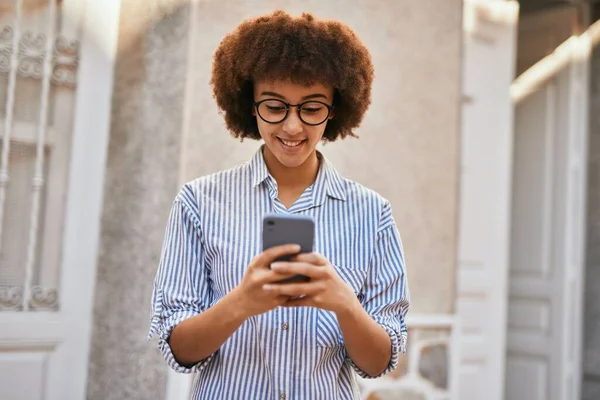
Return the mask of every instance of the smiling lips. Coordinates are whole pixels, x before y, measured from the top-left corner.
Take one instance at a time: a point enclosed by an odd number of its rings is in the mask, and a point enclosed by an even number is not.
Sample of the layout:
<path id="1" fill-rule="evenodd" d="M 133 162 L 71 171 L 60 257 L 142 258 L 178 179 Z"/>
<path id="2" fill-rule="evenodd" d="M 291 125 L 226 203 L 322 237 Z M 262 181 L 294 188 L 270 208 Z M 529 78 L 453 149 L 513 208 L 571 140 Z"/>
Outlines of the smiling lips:
<path id="1" fill-rule="evenodd" d="M 287 147 L 296 147 L 302 144 L 305 140 L 285 140 L 281 138 L 278 137 L 279 140 Z"/>

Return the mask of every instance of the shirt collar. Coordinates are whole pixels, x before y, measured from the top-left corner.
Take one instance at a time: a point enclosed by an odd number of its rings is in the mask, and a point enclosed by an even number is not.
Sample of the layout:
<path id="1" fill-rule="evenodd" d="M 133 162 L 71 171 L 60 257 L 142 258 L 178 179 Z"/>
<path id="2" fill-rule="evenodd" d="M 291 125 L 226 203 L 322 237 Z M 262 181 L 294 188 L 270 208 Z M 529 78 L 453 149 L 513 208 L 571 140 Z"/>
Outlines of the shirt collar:
<path id="1" fill-rule="evenodd" d="M 317 151 L 318 156 L 321 161 L 318 175 L 313 186 L 313 195 L 317 203 L 321 203 L 325 195 L 341 200 L 346 200 L 346 181 L 337 171 L 333 166 L 321 153 Z M 266 164 L 264 160 L 263 151 L 264 145 L 262 145 L 249 162 L 250 173 L 253 187 L 256 187 L 268 179 L 274 180 L 268 171 Z"/>
<path id="2" fill-rule="evenodd" d="M 254 155 L 250 161 L 249 165 L 253 188 L 257 186 L 266 180 L 270 175 L 267 168 L 263 155 L 263 151 L 264 145 L 261 145 L 258 151 Z"/>

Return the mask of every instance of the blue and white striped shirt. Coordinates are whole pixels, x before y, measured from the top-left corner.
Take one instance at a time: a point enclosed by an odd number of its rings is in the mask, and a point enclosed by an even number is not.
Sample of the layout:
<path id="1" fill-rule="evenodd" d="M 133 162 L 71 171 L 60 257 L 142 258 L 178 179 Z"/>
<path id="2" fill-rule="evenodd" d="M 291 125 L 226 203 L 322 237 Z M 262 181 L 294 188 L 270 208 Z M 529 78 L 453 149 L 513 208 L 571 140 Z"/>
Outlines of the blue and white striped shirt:
<path id="1" fill-rule="evenodd" d="M 397 367 L 399 354 L 405 352 L 407 330 L 405 322 L 409 299 L 402 245 L 389 202 L 373 191 L 340 176 L 327 160 L 320 155 L 321 165 L 316 180 L 288 210 L 278 199 L 277 184 L 267 170 L 261 148 L 249 162 L 229 170 L 196 179 L 183 187 L 173 203 L 153 292 L 153 314 L 149 337 L 158 332 L 160 350 L 171 367 L 182 373 L 197 373 L 192 399 L 360 399 L 355 371 L 364 378 L 371 378 L 352 362 L 344 346 L 343 337 L 334 313 L 310 307 L 281 308 L 250 318 L 210 357 L 189 368 L 182 366 L 176 361 L 167 341 L 173 328 L 184 320 L 207 310 L 239 284 L 251 259 L 261 252 L 262 216 L 271 212 L 310 215 L 315 221 L 315 251 L 324 255 L 344 280 L 355 292 L 368 314 L 389 333 L 392 344 L 392 357 L 384 374 Z"/>

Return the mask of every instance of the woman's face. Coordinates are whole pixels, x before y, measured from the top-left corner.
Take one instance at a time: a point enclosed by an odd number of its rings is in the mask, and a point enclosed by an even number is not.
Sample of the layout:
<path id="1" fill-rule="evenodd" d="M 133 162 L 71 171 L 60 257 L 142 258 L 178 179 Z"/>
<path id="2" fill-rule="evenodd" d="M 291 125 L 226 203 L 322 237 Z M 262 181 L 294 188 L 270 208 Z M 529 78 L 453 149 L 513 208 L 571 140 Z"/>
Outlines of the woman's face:
<path id="1" fill-rule="evenodd" d="M 256 82 L 254 86 L 254 102 L 268 99 L 279 100 L 292 105 L 313 101 L 316 103 L 307 103 L 303 108 L 302 115 L 304 120 L 311 123 L 317 123 L 324 119 L 323 123 L 313 126 L 304 123 L 299 117 L 297 107 L 290 107 L 287 117 L 283 121 L 276 123 L 267 123 L 263 118 L 272 121 L 277 121 L 285 116 L 285 109 L 282 102 L 268 101 L 259 106 L 260 117 L 255 106 L 252 113 L 256 117 L 259 131 L 268 151 L 274 155 L 281 165 L 290 168 L 301 166 L 315 151 L 317 144 L 321 140 L 329 119 L 333 118 L 333 111 L 327 116 L 327 107 L 316 102 L 321 102 L 331 106 L 333 102 L 334 91 L 332 87 L 317 83 L 310 86 L 305 86 L 287 82 Z"/>

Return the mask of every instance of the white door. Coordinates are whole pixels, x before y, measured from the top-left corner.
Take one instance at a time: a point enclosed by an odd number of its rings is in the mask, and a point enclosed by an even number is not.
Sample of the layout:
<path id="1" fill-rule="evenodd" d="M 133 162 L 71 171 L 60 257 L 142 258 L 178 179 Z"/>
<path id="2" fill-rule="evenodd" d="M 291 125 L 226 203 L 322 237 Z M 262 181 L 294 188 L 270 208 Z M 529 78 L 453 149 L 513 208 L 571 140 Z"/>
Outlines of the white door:
<path id="1" fill-rule="evenodd" d="M 525 97 L 520 96 L 516 105 L 510 279 L 506 376 L 506 400 L 568 400 L 579 399 L 581 371 L 582 305 L 584 266 L 584 248 L 587 136 L 587 58 L 584 40 L 571 40 L 562 50 L 568 57 L 556 57 L 557 63 L 542 62 L 530 77 L 543 76 L 542 71 L 555 70 Z"/>
<path id="2" fill-rule="evenodd" d="M 504 381 L 506 304 L 509 258 L 510 199 L 513 117 L 513 107 L 508 90 L 514 77 L 516 27 L 518 14 L 518 4 L 513 1 L 465 1 L 465 31 L 463 53 L 463 91 L 464 101 L 462 119 L 458 268 L 457 314 L 460 320 L 459 342 L 458 393 L 457 400 L 503 400 Z"/>
<path id="3" fill-rule="evenodd" d="M 109 127 L 112 81 L 118 26 L 119 0 L 17 0 L 1 2 L 0 8 L 0 400 L 76 400 L 85 398 L 92 306 L 105 159 Z"/>

